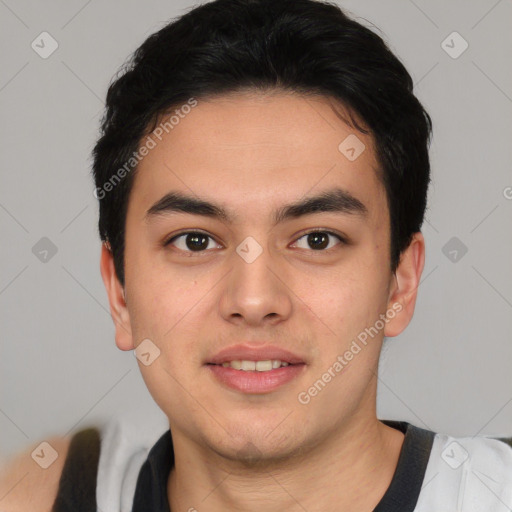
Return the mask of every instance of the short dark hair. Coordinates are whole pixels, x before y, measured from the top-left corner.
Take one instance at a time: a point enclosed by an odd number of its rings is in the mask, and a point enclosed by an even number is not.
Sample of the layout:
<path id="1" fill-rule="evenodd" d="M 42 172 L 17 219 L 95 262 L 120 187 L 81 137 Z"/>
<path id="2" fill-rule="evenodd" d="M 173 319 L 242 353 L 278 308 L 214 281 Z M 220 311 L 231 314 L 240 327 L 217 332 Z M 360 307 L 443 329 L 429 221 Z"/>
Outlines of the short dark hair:
<path id="1" fill-rule="evenodd" d="M 348 111 L 352 126 L 374 138 L 379 168 L 378 176 L 385 188 L 390 216 L 391 271 L 395 273 L 402 252 L 408 247 L 414 233 L 420 231 L 425 213 L 430 176 L 429 149 L 432 132 L 431 118 L 414 95 L 411 76 L 379 35 L 349 17 L 334 3 L 315 0 L 215 0 L 192 9 L 148 37 L 130 58 L 108 89 L 105 112 L 101 125 L 101 135 L 93 149 L 93 172 L 99 204 L 99 232 L 101 239 L 109 244 L 113 254 L 116 274 L 124 287 L 124 245 L 127 207 L 136 168 L 135 155 L 143 137 L 152 132 L 161 116 L 187 101 L 245 90 L 268 91 L 276 90 L 320 95 L 335 99 Z"/>

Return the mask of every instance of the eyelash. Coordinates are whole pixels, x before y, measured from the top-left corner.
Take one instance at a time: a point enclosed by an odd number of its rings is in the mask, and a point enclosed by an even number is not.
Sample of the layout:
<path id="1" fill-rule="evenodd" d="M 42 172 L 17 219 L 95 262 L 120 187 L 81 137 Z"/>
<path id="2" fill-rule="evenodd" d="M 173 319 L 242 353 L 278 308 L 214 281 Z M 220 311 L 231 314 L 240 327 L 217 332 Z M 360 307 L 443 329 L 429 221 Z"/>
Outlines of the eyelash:
<path id="1" fill-rule="evenodd" d="M 302 238 L 314 233 L 320 233 L 329 235 L 334 237 L 338 239 L 340 243 L 339 245 L 348 245 L 348 240 L 341 235 L 331 231 L 317 228 L 306 232 L 300 235 L 295 241 L 296 242 Z M 207 233 L 200 230 L 194 230 L 192 231 L 185 231 L 172 236 L 169 240 L 164 241 L 163 246 L 166 247 L 174 241 L 179 238 L 191 234 L 199 234 L 204 235 L 210 239 L 215 241 L 213 237 Z M 210 250 L 207 249 L 199 251 L 194 251 L 178 249 L 180 251 L 191 254 L 199 254 L 208 252 Z M 326 249 L 321 249 L 317 251 L 309 249 L 310 252 L 326 252 L 331 253 L 329 252 L 337 247 L 336 246 Z"/>

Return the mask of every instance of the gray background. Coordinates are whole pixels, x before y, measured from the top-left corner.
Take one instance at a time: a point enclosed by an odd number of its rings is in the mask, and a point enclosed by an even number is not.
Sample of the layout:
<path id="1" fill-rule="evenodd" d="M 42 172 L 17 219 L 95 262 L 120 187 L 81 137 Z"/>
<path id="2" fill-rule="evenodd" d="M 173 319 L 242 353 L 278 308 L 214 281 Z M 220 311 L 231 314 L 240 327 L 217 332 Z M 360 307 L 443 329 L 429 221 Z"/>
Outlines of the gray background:
<path id="1" fill-rule="evenodd" d="M 1 156 L 0 220 L 2 233 L 0 293 L 2 351 L 0 361 L 0 456 L 5 457 L 53 434 L 67 434 L 126 411 L 159 411 L 146 389 L 132 352 L 120 352 L 114 344 L 114 330 L 99 269 L 100 242 L 96 233 L 97 207 L 90 175 L 90 153 L 96 137 L 105 93 L 111 77 L 134 49 L 167 21 L 195 4 L 190 1 L 26 1 L 0 0 L 1 76 L 0 80 Z M 407 66 L 416 83 L 416 93 L 434 119 L 434 137 L 431 150 L 433 178 L 424 233 L 427 244 L 427 258 L 414 319 L 404 334 L 388 341 L 381 367 L 378 412 L 380 418 L 407 420 L 419 426 L 454 435 L 512 435 L 512 148 L 511 0 L 453 1 L 340 1 L 361 22 L 376 29 Z M 43 30 L 49 32 L 60 46 L 45 60 L 30 47 Z M 448 55 L 441 43 L 456 30 L 470 45 L 457 59 Z M 33 254 L 48 242 L 39 240 L 46 236 L 58 249 L 55 255 Z M 452 51 L 461 50 L 461 40 L 446 40 Z"/>

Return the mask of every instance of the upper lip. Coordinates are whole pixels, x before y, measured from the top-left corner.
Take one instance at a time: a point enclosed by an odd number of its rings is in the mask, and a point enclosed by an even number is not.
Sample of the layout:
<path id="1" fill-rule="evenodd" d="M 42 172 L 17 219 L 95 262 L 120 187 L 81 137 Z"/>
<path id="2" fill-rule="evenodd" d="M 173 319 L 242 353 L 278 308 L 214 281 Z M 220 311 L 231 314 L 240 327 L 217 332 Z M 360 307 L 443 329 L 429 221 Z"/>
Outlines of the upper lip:
<path id="1" fill-rule="evenodd" d="M 246 344 L 238 344 L 223 349 L 211 357 L 207 362 L 211 364 L 223 364 L 221 363 L 237 360 L 259 361 L 270 360 L 278 360 L 292 364 L 298 364 L 306 362 L 301 357 L 287 350 L 271 345 L 258 345 L 257 347 Z"/>

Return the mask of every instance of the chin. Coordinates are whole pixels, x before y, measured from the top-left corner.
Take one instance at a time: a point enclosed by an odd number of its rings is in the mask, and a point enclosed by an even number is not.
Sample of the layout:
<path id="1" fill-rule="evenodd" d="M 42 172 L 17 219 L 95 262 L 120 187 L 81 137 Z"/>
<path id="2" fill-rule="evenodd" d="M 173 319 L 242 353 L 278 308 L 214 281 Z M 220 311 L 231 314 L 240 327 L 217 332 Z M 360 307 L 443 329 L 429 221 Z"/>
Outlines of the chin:
<path id="1" fill-rule="evenodd" d="M 217 454 L 230 461 L 237 462 L 242 466 L 249 468 L 264 468 L 268 466 L 275 467 L 275 465 L 282 462 L 289 461 L 290 457 L 298 453 L 297 449 L 292 446 L 276 446 L 276 442 L 272 443 L 262 439 L 260 443 L 258 440 L 248 441 L 244 444 L 218 447 L 215 450 Z"/>
<path id="2" fill-rule="evenodd" d="M 242 422 L 234 422 L 230 423 L 229 433 L 223 431 L 218 431 L 212 436 L 208 436 L 205 440 L 212 450 L 224 458 L 234 462 L 238 462 L 244 466 L 253 467 L 271 465 L 288 460 L 302 451 L 302 447 L 307 443 L 306 434 L 303 424 L 300 430 L 290 423 L 286 428 L 286 421 L 279 425 L 283 418 L 278 421 L 251 421 L 250 415 Z"/>

